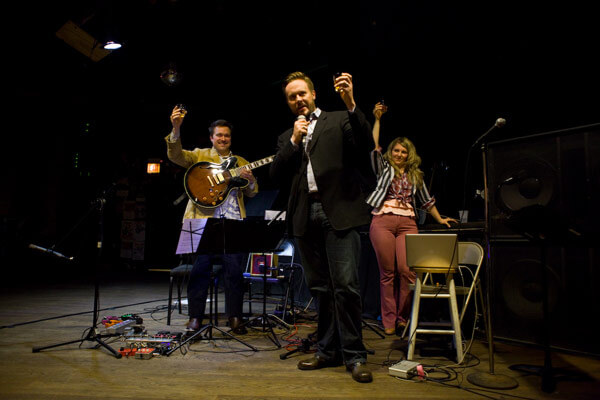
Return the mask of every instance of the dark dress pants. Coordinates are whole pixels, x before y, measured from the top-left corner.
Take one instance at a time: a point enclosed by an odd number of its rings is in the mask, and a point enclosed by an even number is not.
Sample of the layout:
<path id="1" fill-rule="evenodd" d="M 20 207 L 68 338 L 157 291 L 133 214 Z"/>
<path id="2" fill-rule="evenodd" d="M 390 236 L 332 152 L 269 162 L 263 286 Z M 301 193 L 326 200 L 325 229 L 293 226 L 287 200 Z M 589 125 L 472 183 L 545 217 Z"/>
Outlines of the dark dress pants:
<path id="1" fill-rule="evenodd" d="M 236 254 L 222 254 L 222 260 L 223 272 L 222 281 L 224 282 L 225 294 L 225 303 L 229 317 L 242 317 L 244 289 L 243 274 L 245 266 L 243 264 L 244 254 L 238 253 Z M 214 256 L 201 254 L 197 256 L 193 267 L 191 271 L 187 290 L 188 298 L 188 308 L 190 318 L 196 318 L 203 319 L 205 316 L 206 303 L 210 281 L 210 277 L 213 264 Z"/>
<path id="2" fill-rule="evenodd" d="M 309 224 L 305 235 L 296 238 L 305 272 L 308 287 L 318 303 L 317 355 L 333 362 L 343 362 L 348 365 L 358 362 L 365 362 L 367 353 L 362 341 L 362 317 L 360 290 L 358 278 L 358 266 L 360 258 L 360 237 L 357 230 L 337 231 L 332 228 L 319 201 L 310 204 Z"/>

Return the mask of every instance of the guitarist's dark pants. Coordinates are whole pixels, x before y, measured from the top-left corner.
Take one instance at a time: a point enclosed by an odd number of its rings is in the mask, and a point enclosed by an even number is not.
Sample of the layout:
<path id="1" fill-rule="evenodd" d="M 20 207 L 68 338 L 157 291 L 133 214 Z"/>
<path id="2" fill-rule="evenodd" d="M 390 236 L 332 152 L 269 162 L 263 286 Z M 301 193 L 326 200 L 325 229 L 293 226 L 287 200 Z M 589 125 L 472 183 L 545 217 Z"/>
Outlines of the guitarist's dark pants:
<path id="1" fill-rule="evenodd" d="M 242 318 L 244 289 L 243 274 L 245 266 L 243 262 L 246 254 L 240 253 L 235 254 L 223 254 L 218 256 L 222 259 L 222 281 L 224 282 L 225 294 L 225 304 L 228 316 Z M 205 315 L 206 302 L 208 293 L 211 272 L 213 268 L 213 263 L 218 263 L 217 257 L 209 255 L 198 255 L 191 272 L 187 290 L 189 317 L 203 319 Z"/>

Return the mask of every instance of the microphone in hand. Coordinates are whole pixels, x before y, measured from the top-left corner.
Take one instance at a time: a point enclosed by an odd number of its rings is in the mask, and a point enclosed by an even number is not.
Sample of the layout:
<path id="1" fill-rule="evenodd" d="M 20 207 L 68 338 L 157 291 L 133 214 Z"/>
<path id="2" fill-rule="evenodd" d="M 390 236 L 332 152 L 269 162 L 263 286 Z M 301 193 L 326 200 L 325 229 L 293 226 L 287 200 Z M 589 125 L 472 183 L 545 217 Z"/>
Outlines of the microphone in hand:
<path id="1" fill-rule="evenodd" d="M 302 115 L 298 115 L 296 121 L 300 121 L 304 122 L 307 120 L 305 115 L 304 115 L 300 114 Z M 306 138 L 307 134 L 305 133 L 303 133 L 302 136 L 302 146 L 305 147 L 306 143 Z"/>

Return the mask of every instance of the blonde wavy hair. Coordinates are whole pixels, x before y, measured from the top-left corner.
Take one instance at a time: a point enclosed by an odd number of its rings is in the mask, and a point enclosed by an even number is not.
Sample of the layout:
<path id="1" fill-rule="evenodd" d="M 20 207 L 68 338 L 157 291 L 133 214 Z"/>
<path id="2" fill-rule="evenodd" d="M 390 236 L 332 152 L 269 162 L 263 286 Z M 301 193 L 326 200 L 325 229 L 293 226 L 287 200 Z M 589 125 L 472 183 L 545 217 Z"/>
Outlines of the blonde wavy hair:
<path id="1" fill-rule="evenodd" d="M 410 182 L 418 188 L 423 187 L 423 178 L 424 174 L 422 170 L 420 169 L 421 159 L 417 153 L 414 144 L 407 137 L 396 137 L 389 145 L 383 157 L 394 169 L 396 178 L 401 175 L 400 169 L 393 161 L 392 152 L 394 147 L 398 144 L 402 145 L 408 151 L 408 156 L 404 167 L 404 171 L 407 175 Z"/>

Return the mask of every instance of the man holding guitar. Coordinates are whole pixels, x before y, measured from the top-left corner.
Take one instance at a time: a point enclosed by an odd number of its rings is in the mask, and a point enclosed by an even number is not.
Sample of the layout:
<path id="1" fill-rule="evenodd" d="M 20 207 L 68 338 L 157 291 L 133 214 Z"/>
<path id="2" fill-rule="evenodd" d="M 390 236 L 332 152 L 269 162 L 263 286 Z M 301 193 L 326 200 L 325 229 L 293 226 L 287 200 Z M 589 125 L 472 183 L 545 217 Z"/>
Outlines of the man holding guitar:
<path id="1" fill-rule="evenodd" d="M 184 214 L 184 219 L 212 218 L 244 219 L 246 214 L 243 196 L 254 197 L 258 191 L 258 186 L 250 168 L 243 168 L 249 164 L 244 158 L 232 155 L 231 146 L 232 124 L 224 120 L 216 120 L 209 126 L 209 131 L 212 148 L 196 148 L 190 151 L 182 148 L 180 136 L 181 128 L 186 112 L 179 104 L 173 110 L 171 115 L 172 131 L 166 138 L 168 159 L 185 168 L 203 171 L 203 179 L 207 181 L 207 185 L 192 182 L 197 176 L 189 176 L 186 172 L 186 192 L 190 198 Z M 243 334 L 247 332 L 242 322 L 244 254 L 224 254 L 222 259 L 226 302 L 229 313 L 229 325 L 234 333 Z M 212 261 L 211 255 L 197 255 L 191 272 L 187 290 L 189 315 L 190 319 L 186 326 L 190 330 L 200 329 L 206 306 Z M 232 167 L 236 167 L 234 177 L 227 170 Z M 197 193 L 191 192 L 197 189 Z"/>

